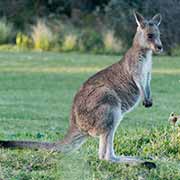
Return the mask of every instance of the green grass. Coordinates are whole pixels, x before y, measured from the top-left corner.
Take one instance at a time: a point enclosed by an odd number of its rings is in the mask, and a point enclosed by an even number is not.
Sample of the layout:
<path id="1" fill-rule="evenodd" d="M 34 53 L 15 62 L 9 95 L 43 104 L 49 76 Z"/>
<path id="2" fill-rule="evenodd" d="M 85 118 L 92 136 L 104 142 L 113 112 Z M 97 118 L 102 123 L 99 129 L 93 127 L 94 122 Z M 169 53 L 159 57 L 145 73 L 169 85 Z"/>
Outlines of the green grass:
<path id="1" fill-rule="evenodd" d="M 34 179 L 39 180 L 44 179 L 51 180 L 127 180 L 140 180 L 145 179 L 150 180 L 176 180 L 180 179 L 180 130 L 171 128 L 168 124 L 167 120 L 170 112 L 174 111 L 180 114 L 180 62 L 179 57 L 154 57 L 152 85 L 154 104 L 152 108 L 146 109 L 141 105 L 132 112 L 125 116 L 117 131 L 115 139 L 115 149 L 117 154 L 134 155 L 144 158 L 153 158 L 157 165 L 156 169 L 149 170 L 145 168 L 134 167 L 118 164 L 111 164 L 107 162 L 98 160 L 98 139 L 89 139 L 78 151 L 66 156 L 61 154 L 42 151 L 20 150 L 14 150 L 0 149 L 0 178 L 4 180 L 25 180 Z M 62 138 L 68 128 L 69 118 L 69 114 L 74 94 L 83 82 L 91 75 L 103 68 L 119 60 L 118 56 L 89 55 L 72 53 L 68 54 L 46 53 L 4 53 L 0 52 L 0 139 L 20 140 L 55 141 Z"/>

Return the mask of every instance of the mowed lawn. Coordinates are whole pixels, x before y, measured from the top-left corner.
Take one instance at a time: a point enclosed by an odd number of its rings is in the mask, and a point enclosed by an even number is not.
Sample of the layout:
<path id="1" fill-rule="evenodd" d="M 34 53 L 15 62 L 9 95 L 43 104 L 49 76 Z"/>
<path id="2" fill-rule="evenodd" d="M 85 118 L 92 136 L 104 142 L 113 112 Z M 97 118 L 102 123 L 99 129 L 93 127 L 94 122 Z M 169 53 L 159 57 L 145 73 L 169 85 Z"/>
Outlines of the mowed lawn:
<path id="1" fill-rule="evenodd" d="M 150 179 L 155 180 L 163 179 L 176 180 L 180 179 L 180 129 L 173 129 L 168 123 L 169 114 L 173 111 L 180 114 L 180 57 L 165 57 L 155 56 L 153 60 L 152 90 L 154 103 L 153 107 L 148 109 L 144 108 L 141 104 L 132 112 L 125 116 L 117 131 L 115 139 L 115 149 L 117 154 L 141 156 L 142 158 L 153 159 L 156 163 L 158 168 L 150 170 L 143 167 L 133 167 L 120 164 L 111 164 L 107 162 L 98 160 L 98 139 L 89 139 L 78 151 L 68 155 L 43 151 L 0 149 L 0 178 L 4 180 L 39 180 L 43 179 L 52 180 L 127 180 L 131 179 L 136 180 Z M 0 54 L 0 139 L 8 140 L 28 140 L 47 141 L 52 142 L 61 139 L 66 132 L 69 122 L 69 115 L 74 95 L 84 81 L 93 74 L 99 70 L 119 60 L 120 56 L 95 55 L 72 53 L 67 54 L 57 53 L 1 53 Z"/>

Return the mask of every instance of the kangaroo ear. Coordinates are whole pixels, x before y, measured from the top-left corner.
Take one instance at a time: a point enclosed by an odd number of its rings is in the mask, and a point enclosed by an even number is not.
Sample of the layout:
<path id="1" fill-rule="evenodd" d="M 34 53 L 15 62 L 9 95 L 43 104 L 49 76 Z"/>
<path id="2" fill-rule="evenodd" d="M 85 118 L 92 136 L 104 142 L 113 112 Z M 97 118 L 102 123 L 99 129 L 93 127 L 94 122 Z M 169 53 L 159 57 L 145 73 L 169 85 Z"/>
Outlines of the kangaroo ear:
<path id="1" fill-rule="evenodd" d="M 142 28 L 144 27 L 144 23 L 145 19 L 144 18 L 141 14 L 136 11 L 134 11 L 134 15 L 137 25 Z"/>
<path id="2" fill-rule="evenodd" d="M 152 19 L 154 23 L 158 26 L 160 25 L 162 18 L 161 14 L 156 14 Z"/>

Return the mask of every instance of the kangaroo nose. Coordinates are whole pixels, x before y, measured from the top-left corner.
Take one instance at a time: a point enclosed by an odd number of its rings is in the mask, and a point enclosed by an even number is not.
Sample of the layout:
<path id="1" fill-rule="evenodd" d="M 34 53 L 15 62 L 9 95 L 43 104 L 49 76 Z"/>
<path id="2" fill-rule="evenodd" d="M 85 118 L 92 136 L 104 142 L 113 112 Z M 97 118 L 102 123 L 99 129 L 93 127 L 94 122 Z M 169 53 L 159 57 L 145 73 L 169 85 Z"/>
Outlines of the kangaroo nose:
<path id="1" fill-rule="evenodd" d="M 158 50 L 161 50 L 162 48 L 161 44 L 160 46 L 159 44 L 157 47 Z"/>
<path id="2" fill-rule="evenodd" d="M 162 52 L 163 50 L 163 49 L 162 45 L 157 45 L 156 48 L 157 50 Z"/>

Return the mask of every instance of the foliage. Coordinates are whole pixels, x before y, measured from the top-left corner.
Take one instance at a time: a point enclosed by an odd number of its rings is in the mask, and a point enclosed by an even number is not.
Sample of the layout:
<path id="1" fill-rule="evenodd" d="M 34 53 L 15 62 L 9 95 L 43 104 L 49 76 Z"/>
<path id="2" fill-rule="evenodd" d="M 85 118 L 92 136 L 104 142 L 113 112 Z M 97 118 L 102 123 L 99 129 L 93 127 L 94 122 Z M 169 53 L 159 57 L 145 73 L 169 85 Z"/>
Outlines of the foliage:
<path id="1" fill-rule="evenodd" d="M 16 37 L 16 45 L 20 48 L 31 48 L 32 46 L 32 39 L 28 36 L 20 32 L 19 32 Z"/>
<path id="2" fill-rule="evenodd" d="M 180 56 L 180 46 L 178 45 L 176 46 L 175 47 L 171 49 L 171 55 L 176 56 Z"/>
<path id="3" fill-rule="evenodd" d="M 34 24 L 36 20 L 40 17 L 45 19 L 49 22 L 55 19 L 61 19 L 61 21 L 71 23 L 73 24 L 75 28 L 81 29 L 85 29 L 89 28 L 99 32 L 104 26 L 108 29 L 112 29 L 115 33 L 116 37 L 121 40 L 124 48 L 128 48 L 131 44 L 133 36 L 135 32 L 136 26 L 132 11 L 136 10 L 143 14 L 146 17 L 150 17 L 157 13 L 161 13 L 163 20 L 161 26 L 162 39 L 165 51 L 170 55 L 175 47 L 180 44 L 180 21 L 175 17 L 180 17 L 180 6 L 179 1 L 159 0 L 148 0 L 144 1 L 136 0 L 132 1 L 128 0 L 106 0 L 92 1 L 84 0 L 74 1 L 70 0 L 66 1 L 65 0 L 57 1 L 50 0 L 48 1 L 24 0 L 20 0 L 15 3 L 11 3 L 11 1 L 0 1 L 0 13 L 7 18 L 8 22 L 13 23 L 16 28 L 20 31 L 24 31 L 27 24 Z M 46 40 L 46 42 L 44 46 L 49 46 Z M 68 30 L 69 33 L 72 30 Z"/>
<path id="4" fill-rule="evenodd" d="M 100 34 L 97 32 L 90 29 L 86 29 L 88 30 L 84 30 L 80 36 L 79 43 L 79 47 L 81 51 L 86 51 L 99 52 L 101 52 L 99 51 L 103 49 L 103 42 L 101 34 Z"/>
<path id="5" fill-rule="evenodd" d="M 121 53 L 123 50 L 121 42 L 118 38 L 116 38 L 113 31 L 111 30 L 112 31 L 108 30 L 110 31 L 105 32 L 103 36 L 104 49 L 106 53 Z"/>
<path id="6" fill-rule="evenodd" d="M 0 44 L 2 44 L 7 43 L 10 38 L 12 31 L 12 24 L 8 23 L 5 19 L 1 19 L 0 22 Z"/>
<path id="7" fill-rule="evenodd" d="M 34 48 L 37 50 L 49 50 L 54 39 L 53 34 L 49 27 L 46 25 L 44 21 L 39 19 L 40 20 L 38 20 L 36 25 L 32 26 L 32 34 L 31 34 L 34 44 Z"/>
<path id="8" fill-rule="evenodd" d="M 77 41 L 77 36 L 74 34 L 67 34 L 69 35 L 65 35 L 64 40 L 62 44 L 62 50 L 65 51 L 71 51 L 76 49 Z"/>

